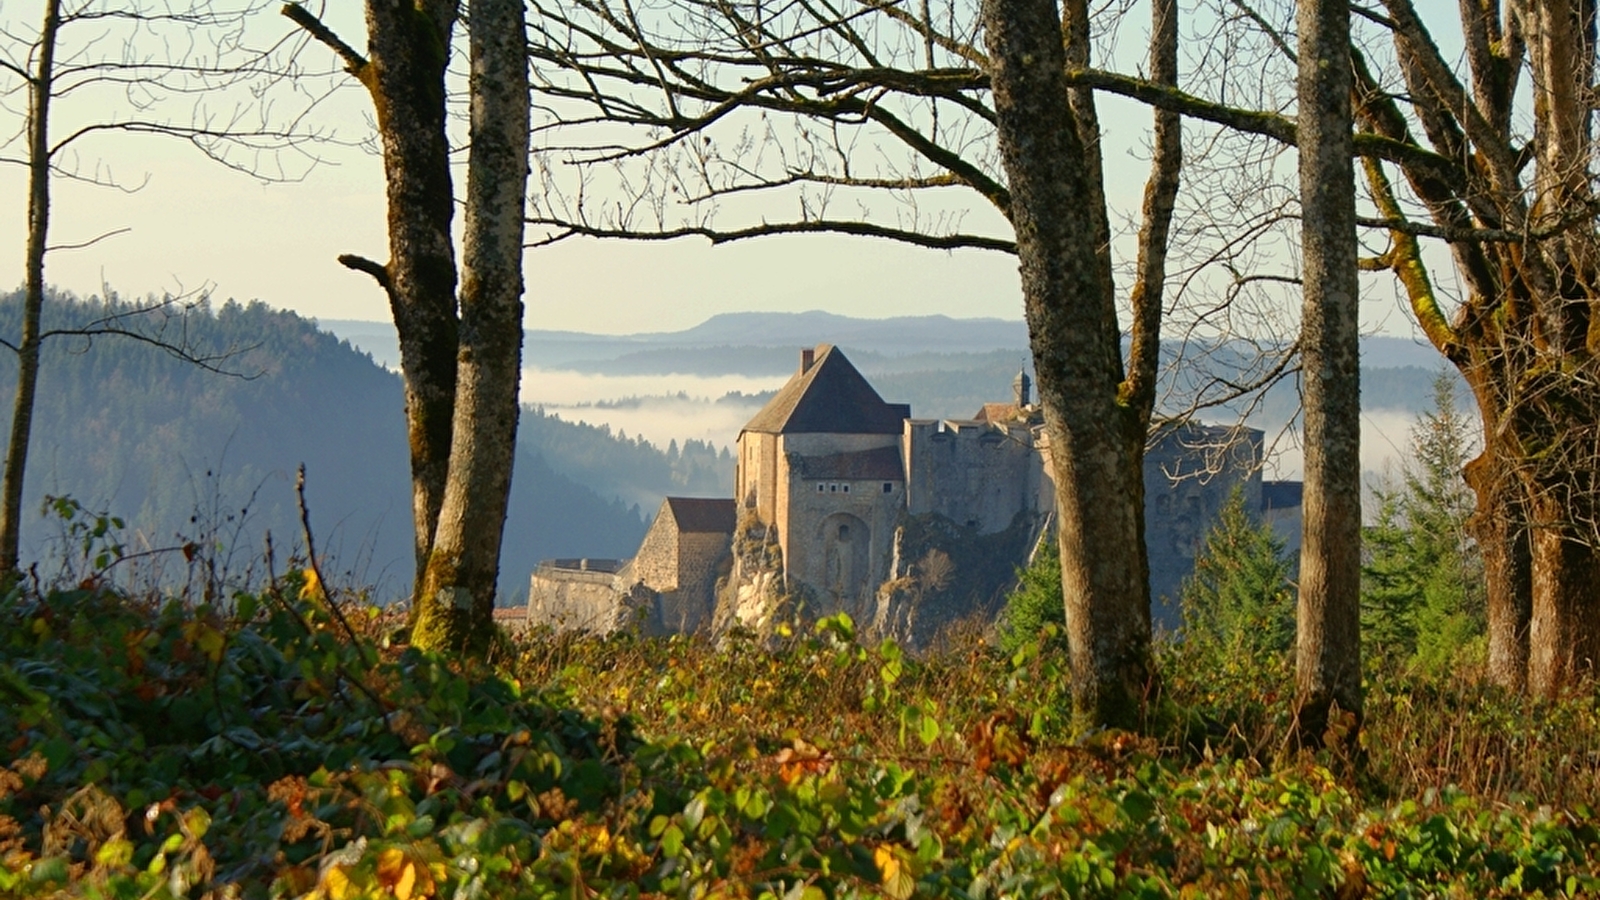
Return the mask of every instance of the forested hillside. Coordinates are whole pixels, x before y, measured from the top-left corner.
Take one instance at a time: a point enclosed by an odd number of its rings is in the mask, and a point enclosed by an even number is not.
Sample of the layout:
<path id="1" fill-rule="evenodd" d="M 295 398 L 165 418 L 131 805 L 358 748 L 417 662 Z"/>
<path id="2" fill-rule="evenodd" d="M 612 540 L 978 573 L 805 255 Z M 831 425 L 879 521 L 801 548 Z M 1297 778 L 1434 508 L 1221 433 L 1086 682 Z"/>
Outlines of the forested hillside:
<path id="1" fill-rule="evenodd" d="M 724 497 L 732 492 L 734 461 L 727 445 L 719 450 L 708 442 L 686 440 L 681 448 L 673 439 L 664 450 L 641 438 L 612 433 L 610 427 L 565 421 L 537 407 L 525 408 L 519 423 L 518 444 L 566 476 L 606 497 L 637 506 L 646 517 L 652 516 L 664 495 Z"/>
<path id="2" fill-rule="evenodd" d="M 320 549 L 335 557 L 335 567 L 396 596 L 409 588 L 411 524 L 401 380 L 346 343 L 290 312 L 232 302 L 179 316 L 175 310 L 125 319 L 120 324 L 146 337 L 184 345 L 197 355 L 220 356 L 214 365 L 230 374 L 207 371 L 143 341 L 123 336 L 59 337 L 46 342 L 25 509 L 38 510 L 45 495 L 70 495 L 89 509 L 108 511 L 126 520 L 129 549 L 169 546 L 207 537 L 238 547 L 241 560 L 257 553 L 269 529 L 279 549 L 291 546 L 301 533 L 293 487 L 296 465 L 306 464 L 308 499 Z M 538 449 L 525 449 L 517 459 L 501 571 L 501 592 L 513 596 L 525 591 L 526 577 L 538 560 L 557 555 L 630 555 L 644 531 L 641 513 L 552 467 Z M 79 327 L 108 314 L 105 306 L 56 298 L 47 304 L 47 327 Z M 46 549 L 56 524 L 29 513 L 25 557 L 36 558 Z M 535 416 L 523 435 L 544 434 L 541 445 L 558 446 L 577 426 Z M 16 335 L 20 306 L 15 295 L 0 300 L 0 336 Z M 15 388 L 15 360 L 0 353 L 0 396 L 9 401 Z M 585 447 L 618 444 L 642 459 L 666 454 L 599 435 Z M 605 483 L 587 471 L 584 483 Z"/>

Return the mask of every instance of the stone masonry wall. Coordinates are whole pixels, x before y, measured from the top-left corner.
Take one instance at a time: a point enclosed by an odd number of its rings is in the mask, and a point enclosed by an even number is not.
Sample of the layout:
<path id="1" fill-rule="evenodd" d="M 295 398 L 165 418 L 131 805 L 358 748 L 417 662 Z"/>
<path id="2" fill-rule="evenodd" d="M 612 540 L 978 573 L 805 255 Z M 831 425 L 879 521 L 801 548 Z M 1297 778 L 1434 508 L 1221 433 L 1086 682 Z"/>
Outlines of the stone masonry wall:
<path id="1" fill-rule="evenodd" d="M 632 582 L 640 582 L 653 591 L 672 591 L 680 587 L 680 576 L 678 555 L 679 533 L 667 507 L 663 505 L 643 540 L 631 566 L 633 574 Z"/>
<path id="2" fill-rule="evenodd" d="M 718 578 L 727 575 L 731 560 L 731 535 L 713 532 L 683 532 L 678 537 L 677 585 L 675 589 L 658 591 L 653 605 L 651 629 L 663 634 L 695 632 L 710 627 L 715 607 L 715 591 Z"/>
<path id="3" fill-rule="evenodd" d="M 1054 495 L 1040 495 L 1044 469 L 1027 426 L 1006 427 L 974 422 L 926 420 L 907 420 L 903 438 L 908 477 L 907 511 L 913 515 L 937 514 L 984 535 L 1009 529 L 1018 511 L 1036 512 L 1053 508 Z"/>
<path id="4" fill-rule="evenodd" d="M 531 577 L 527 620 L 530 627 L 547 626 L 557 630 L 584 630 L 604 634 L 618 627 L 625 615 L 622 599 L 615 586 L 620 574 L 564 568 L 544 564 L 535 569 Z"/>
<path id="5" fill-rule="evenodd" d="M 1147 451 L 1144 470 L 1146 499 L 1146 541 L 1149 557 L 1153 617 L 1159 625 L 1174 629 L 1182 622 L 1178 602 L 1183 580 L 1193 572 L 1195 559 L 1213 522 L 1237 485 L 1243 492 L 1246 509 L 1260 509 L 1262 432 L 1250 430 L 1240 433 L 1222 427 L 1190 425 L 1161 432 Z"/>
<path id="6" fill-rule="evenodd" d="M 817 492 L 815 480 L 792 474 L 788 486 L 789 535 L 783 535 L 785 570 L 790 584 L 801 583 L 819 608 L 811 611 L 816 615 L 832 614 L 872 594 L 888 574 L 894 526 L 904 505 L 904 482 L 892 480 L 890 493 L 883 492 L 884 480 L 829 479 L 829 484 L 838 483 L 841 491 Z"/>

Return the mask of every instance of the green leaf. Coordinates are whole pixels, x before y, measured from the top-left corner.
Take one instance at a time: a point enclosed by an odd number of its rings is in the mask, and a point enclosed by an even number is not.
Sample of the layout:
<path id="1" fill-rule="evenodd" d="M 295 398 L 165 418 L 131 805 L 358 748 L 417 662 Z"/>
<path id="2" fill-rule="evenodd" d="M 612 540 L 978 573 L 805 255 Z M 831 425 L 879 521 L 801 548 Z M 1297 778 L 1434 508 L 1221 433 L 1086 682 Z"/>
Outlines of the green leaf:
<path id="1" fill-rule="evenodd" d="M 681 854 L 683 847 L 684 832 L 675 824 L 671 824 L 666 827 L 661 837 L 661 848 L 664 854 L 669 857 L 675 857 Z"/>
<path id="2" fill-rule="evenodd" d="M 1122 799 L 1121 808 L 1123 813 L 1134 825 L 1141 825 L 1151 818 L 1156 808 L 1155 800 L 1148 794 L 1141 791 L 1131 791 Z"/>
<path id="3" fill-rule="evenodd" d="M 29 878 L 33 883 L 54 882 L 66 882 L 69 877 L 69 859 L 60 855 L 39 860 L 33 863 L 29 871 Z"/>

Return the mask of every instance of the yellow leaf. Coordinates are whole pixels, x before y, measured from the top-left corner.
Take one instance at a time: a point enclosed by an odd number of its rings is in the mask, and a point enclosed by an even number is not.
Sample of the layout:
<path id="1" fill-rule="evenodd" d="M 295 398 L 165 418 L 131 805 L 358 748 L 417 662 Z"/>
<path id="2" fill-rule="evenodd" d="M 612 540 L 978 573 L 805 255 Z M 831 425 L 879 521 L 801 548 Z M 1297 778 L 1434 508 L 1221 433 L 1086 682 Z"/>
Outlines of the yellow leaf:
<path id="1" fill-rule="evenodd" d="M 395 884 L 400 878 L 402 869 L 407 862 L 404 852 L 400 849 L 391 847 L 383 850 L 379 853 L 376 868 L 376 874 L 381 883 L 387 886 Z"/>
<path id="2" fill-rule="evenodd" d="M 315 569 L 308 567 L 302 570 L 303 586 L 300 592 L 300 599 L 322 599 L 325 594 Z"/>
<path id="3" fill-rule="evenodd" d="M 319 889 L 323 895 L 332 900 L 352 900 L 359 895 L 359 889 L 351 880 L 343 867 L 331 866 L 323 872 Z"/>
<path id="4" fill-rule="evenodd" d="M 394 895 L 399 900 L 410 900 L 413 890 L 417 883 L 417 870 L 414 864 L 407 862 L 403 868 L 399 879 L 393 887 Z"/>
<path id="5" fill-rule="evenodd" d="M 874 849 L 874 860 L 881 874 L 881 883 L 886 894 L 894 900 L 908 900 L 912 895 L 915 885 L 915 879 L 903 859 L 890 846 L 880 846 Z"/>
<path id="6" fill-rule="evenodd" d="M 200 650 L 214 663 L 220 661 L 225 643 L 225 636 L 216 629 L 206 625 L 200 629 L 196 643 Z"/>

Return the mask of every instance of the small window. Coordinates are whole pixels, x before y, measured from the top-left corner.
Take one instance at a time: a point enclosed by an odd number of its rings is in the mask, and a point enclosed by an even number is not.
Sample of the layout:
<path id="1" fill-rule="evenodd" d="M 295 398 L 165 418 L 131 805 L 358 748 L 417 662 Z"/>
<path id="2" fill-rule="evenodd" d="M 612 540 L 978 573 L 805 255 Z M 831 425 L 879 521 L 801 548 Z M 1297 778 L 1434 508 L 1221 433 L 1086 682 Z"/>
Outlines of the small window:
<path id="1" fill-rule="evenodd" d="M 846 483 L 841 486 L 841 491 L 844 493 L 849 493 L 850 489 L 850 484 Z"/>
<path id="2" fill-rule="evenodd" d="M 892 482 L 883 482 L 883 493 L 887 494 L 892 492 Z"/>
<path id="3" fill-rule="evenodd" d="M 838 536 L 840 540 L 847 540 L 849 537 L 849 526 L 845 524 L 841 524 L 838 528 Z"/>
<path id="4" fill-rule="evenodd" d="M 817 483 L 817 490 L 820 494 L 825 491 L 825 483 Z"/>
<path id="5" fill-rule="evenodd" d="M 829 484 L 829 492 L 838 492 L 838 484 Z"/>

